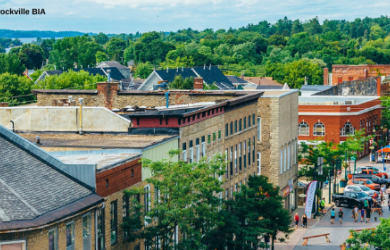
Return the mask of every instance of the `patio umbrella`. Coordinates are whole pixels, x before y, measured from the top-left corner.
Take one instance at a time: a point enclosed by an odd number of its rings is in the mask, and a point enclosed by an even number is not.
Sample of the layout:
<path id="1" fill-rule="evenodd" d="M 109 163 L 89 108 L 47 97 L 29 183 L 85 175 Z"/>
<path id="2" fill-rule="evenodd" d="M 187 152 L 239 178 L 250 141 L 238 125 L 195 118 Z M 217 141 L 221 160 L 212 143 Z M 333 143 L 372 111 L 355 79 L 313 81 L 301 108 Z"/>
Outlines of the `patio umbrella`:
<path id="1" fill-rule="evenodd" d="M 387 146 L 383 148 L 382 149 L 377 151 L 379 153 L 390 153 L 390 146 Z"/>

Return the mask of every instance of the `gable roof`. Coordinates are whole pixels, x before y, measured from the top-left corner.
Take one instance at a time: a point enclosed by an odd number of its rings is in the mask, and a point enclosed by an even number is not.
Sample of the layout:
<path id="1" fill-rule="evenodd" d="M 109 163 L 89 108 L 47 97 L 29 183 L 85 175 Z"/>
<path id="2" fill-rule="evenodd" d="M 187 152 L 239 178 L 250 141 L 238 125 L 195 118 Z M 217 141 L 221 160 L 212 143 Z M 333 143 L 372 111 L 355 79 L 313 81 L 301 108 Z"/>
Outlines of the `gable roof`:
<path id="1" fill-rule="evenodd" d="M 36 146 L 0 125 L 0 150 L 1 154 L 0 163 L 0 230 L 19 229 L 41 226 L 71 215 L 101 203 L 103 198 L 95 194 L 93 190 L 86 185 L 62 171 L 55 166 L 58 160 Z"/>
<path id="2" fill-rule="evenodd" d="M 235 87 L 223 73 L 219 68 L 215 66 L 210 66 L 212 67 L 195 67 L 193 68 L 196 72 L 198 76 L 202 77 L 207 84 L 210 85 L 214 83 L 221 89 L 234 89 Z"/>
<path id="3" fill-rule="evenodd" d="M 173 81 L 176 76 L 181 75 L 182 78 L 197 77 L 196 73 L 191 69 L 193 68 L 179 68 L 177 69 L 160 70 L 156 70 L 156 72 L 160 78 L 169 82 L 169 83 Z"/>
<path id="4" fill-rule="evenodd" d="M 256 84 L 257 85 L 270 85 L 279 86 L 283 86 L 283 84 L 281 84 L 267 77 L 244 77 L 244 80 L 246 80 Z"/>
<path id="5" fill-rule="evenodd" d="M 249 82 L 245 80 L 234 75 L 228 75 L 226 76 L 232 84 L 248 84 Z"/>
<path id="6" fill-rule="evenodd" d="M 107 76 L 107 70 L 110 69 L 111 71 L 110 75 L 111 79 L 118 81 L 125 79 L 125 78 L 121 72 L 115 67 L 106 67 L 104 68 L 85 68 L 79 69 L 59 70 L 55 70 L 47 71 L 43 72 L 36 82 L 39 80 L 43 80 L 45 75 L 51 76 L 52 75 L 59 75 L 70 70 L 75 71 L 73 72 L 85 71 L 95 76 L 98 75 Z"/>
<path id="7" fill-rule="evenodd" d="M 129 68 L 123 65 L 116 61 L 103 61 L 99 63 L 95 66 L 98 68 L 104 68 L 115 67 L 119 69 L 125 69 L 130 70 Z"/>

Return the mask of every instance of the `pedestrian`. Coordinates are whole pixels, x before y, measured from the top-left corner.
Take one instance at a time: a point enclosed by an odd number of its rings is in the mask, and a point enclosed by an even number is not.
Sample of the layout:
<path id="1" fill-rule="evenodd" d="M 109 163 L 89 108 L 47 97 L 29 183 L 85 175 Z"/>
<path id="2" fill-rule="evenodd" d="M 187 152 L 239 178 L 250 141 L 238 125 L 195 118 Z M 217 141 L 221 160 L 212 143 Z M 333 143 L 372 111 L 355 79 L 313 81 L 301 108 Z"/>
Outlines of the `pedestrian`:
<path id="1" fill-rule="evenodd" d="M 389 212 L 390 210 L 390 200 L 389 198 L 388 202 Z"/>
<path id="2" fill-rule="evenodd" d="M 353 208 L 354 221 L 357 222 L 359 213 L 358 212 L 358 208 L 356 205 L 354 209 Z"/>
<path id="3" fill-rule="evenodd" d="M 294 217 L 295 225 L 295 229 L 298 229 L 298 225 L 300 218 L 297 212 Z"/>
<path id="4" fill-rule="evenodd" d="M 340 211 L 338 213 L 340 224 L 342 224 L 343 216 L 343 212 L 341 208 Z"/>
<path id="5" fill-rule="evenodd" d="M 384 194 L 381 188 L 380 193 L 380 197 L 379 195 L 380 201 L 380 203 L 383 203 L 384 198 Z"/>
<path id="6" fill-rule="evenodd" d="M 365 214 L 365 209 L 363 208 L 360 210 L 361 214 L 361 224 L 364 220 Z"/>
<path id="7" fill-rule="evenodd" d="M 320 203 L 321 212 L 325 207 L 325 198 L 322 198 L 321 202 Z"/>
<path id="8" fill-rule="evenodd" d="M 267 234 L 264 236 L 264 240 L 267 246 L 266 250 L 267 249 L 268 250 L 270 245 L 270 236 L 271 235 Z"/>
<path id="9" fill-rule="evenodd" d="M 332 208 L 331 213 L 331 224 L 334 224 L 335 216 L 335 212 L 334 208 Z"/>
<path id="10" fill-rule="evenodd" d="M 367 197 L 366 200 L 364 202 L 364 208 L 368 208 L 369 207 L 369 203 Z"/>
<path id="11" fill-rule="evenodd" d="M 371 208 L 369 207 L 368 207 L 364 210 L 366 210 L 366 223 L 369 223 L 370 221 L 371 212 Z"/>
<path id="12" fill-rule="evenodd" d="M 302 217 L 302 226 L 305 228 L 307 228 L 307 220 L 308 218 L 305 212 Z"/>

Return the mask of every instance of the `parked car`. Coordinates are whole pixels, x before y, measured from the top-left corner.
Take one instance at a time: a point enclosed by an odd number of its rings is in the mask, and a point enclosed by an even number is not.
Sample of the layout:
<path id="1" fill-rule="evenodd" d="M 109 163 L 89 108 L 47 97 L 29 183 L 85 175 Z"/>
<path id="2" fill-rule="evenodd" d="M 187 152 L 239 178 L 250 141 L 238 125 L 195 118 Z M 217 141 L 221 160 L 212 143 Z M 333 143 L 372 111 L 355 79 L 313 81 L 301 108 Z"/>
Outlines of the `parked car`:
<path id="1" fill-rule="evenodd" d="M 355 192 L 362 192 L 368 195 L 368 196 L 372 196 L 376 193 L 378 193 L 379 196 L 379 192 L 373 190 L 368 187 L 367 187 L 363 185 L 349 185 L 345 187 L 344 192 L 348 191 Z"/>
<path id="2" fill-rule="evenodd" d="M 390 186 L 390 181 L 389 179 L 385 179 L 378 177 L 374 175 L 362 174 L 354 174 L 350 176 L 350 179 L 358 178 L 361 179 L 368 179 L 372 181 L 373 183 L 378 184 L 381 186 L 384 184 L 388 187 Z"/>
<path id="3" fill-rule="evenodd" d="M 367 199 L 371 207 L 372 202 L 372 198 L 370 197 L 366 194 L 362 192 L 355 192 L 347 191 L 343 193 L 332 194 L 332 200 L 338 208 L 339 207 L 343 205 L 347 205 L 348 207 L 352 207 L 356 206 L 360 209 L 365 206 L 364 205 L 364 201 Z"/>
<path id="4" fill-rule="evenodd" d="M 364 167 L 359 167 L 356 169 L 356 173 L 369 174 L 375 175 L 382 178 L 387 179 L 388 179 L 388 174 L 385 172 L 381 171 L 380 172 L 378 168 L 370 166 L 366 166 Z"/>
<path id="5" fill-rule="evenodd" d="M 355 179 L 350 179 L 347 183 L 347 185 L 352 185 L 356 184 L 359 185 L 363 185 L 369 187 L 370 189 L 379 191 L 380 189 L 380 185 L 378 184 L 373 183 L 370 179 L 358 178 L 353 178 Z"/>

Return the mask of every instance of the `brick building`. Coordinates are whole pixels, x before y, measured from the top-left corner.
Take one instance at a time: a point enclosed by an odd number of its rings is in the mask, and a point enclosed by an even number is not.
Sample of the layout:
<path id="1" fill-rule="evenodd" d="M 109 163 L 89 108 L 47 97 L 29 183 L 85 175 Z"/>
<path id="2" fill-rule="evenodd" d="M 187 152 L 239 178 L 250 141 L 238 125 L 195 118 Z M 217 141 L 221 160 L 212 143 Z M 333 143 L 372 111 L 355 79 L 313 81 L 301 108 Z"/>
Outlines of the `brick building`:
<path id="1" fill-rule="evenodd" d="M 332 65 L 332 73 L 330 78 L 331 82 L 328 83 L 328 69 L 324 69 L 324 85 L 336 85 L 344 82 L 345 81 L 350 81 L 369 78 L 369 77 L 388 76 L 390 75 L 390 65 L 382 65 L 374 64 L 372 65 Z"/>
<path id="2" fill-rule="evenodd" d="M 95 189 L 63 171 L 64 164 L 37 147 L 0 125 L 0 173 L 0 250 L 23 250 L 68 249 L 95 249 L 95 218 L 96 212 L 103 204 L 103 198 L 95 193 Z"/>
<path id="3" fill-rule="evenodd" d="M 295 190 L 297 186 L 297 166 L 296 162 L 298 133 L 296 125 L 298 121 L 298 90 L 258 90 L 242 91 L 238 90 L 232 91 L 201 91 L 179 90 L 164 91 L 120 91 L 116 83 L 97 83 L 98 91 L 92 90 L 35 90 L 31 91 L 37 96 L 37 106 L 51 106 L 53 101 L 67 99 L 70 94 L 76 101 L 80 97 L 84 98 L 84 105 L 90 107 L 104 107 L 116 111 L 125 111 L 137 106 L 141 108 L 165 106 L 167 102 L 170 108 L 176 105 L 191 105 L 195 103 L 219 102 L 224 100 L 233 99 L 258 92 L 265 93 L 258 100 L 255 114 L 256 124 L 260 127 L 255 147 L 256 161 L 260 155 L 261 174 L 268 176 L 271 182 L 281 188 L 281 194 L 286 198 L 285 207 L 289 209 L 296 206 L 296 192 L 289 192 Z M 225 124 L 212 126 L 210 136 L 221 129 L 221 137 L 224 137 L 224 128 Z M 216 149 L 220 150 L 222 143 L 226 140 L 221 138 L 221 142 L 212 143 Z M 249 116 L 252 111 L 252 106 L 245 108 L 245 117 Z M 196 138 L 200 138 L 200 144 L 203 134 L 199 136 L 194 134 L 193 149 L 196 145 Z M 137 130 L 136 121 L 131 121 L 131 131 Z M 163 129 L 159 119 L 156 127 Z M 169 127 L 179 132 L 179 123 L 175 128 Z M 184 126 L 182 136 L 191 136 L 186 134 Z M 211 121 L 218 120 L 218 116 L 214 119 L 208 119 Z M 167 121 L 162 119 L 162 125 Z M 186 148 L 190 146 L 187 140 Z M 231 118 L 234 122 L 237 118 Z M 225 152 L 226 146 L 221 152 Z M 207 128 L 209 123 L 205 122 Z"/>
<path id="4" fill-rule="evenodd" d="M 373 96 L 308 96 L 299 98 L 299 119 L 298 128 L 300 141 L 307 141 L 317 139 L 339 143 L 346 140 L 347 136 L 354 133 L 355 130 L 365 129 L 367 135 L 372 134 L 374 126 L 380 124 L 381 114 L 381 107 L 379 97 Z M 369 153 L 368 144 L 366 144 L 363 153 L 364 155 Z"/>

